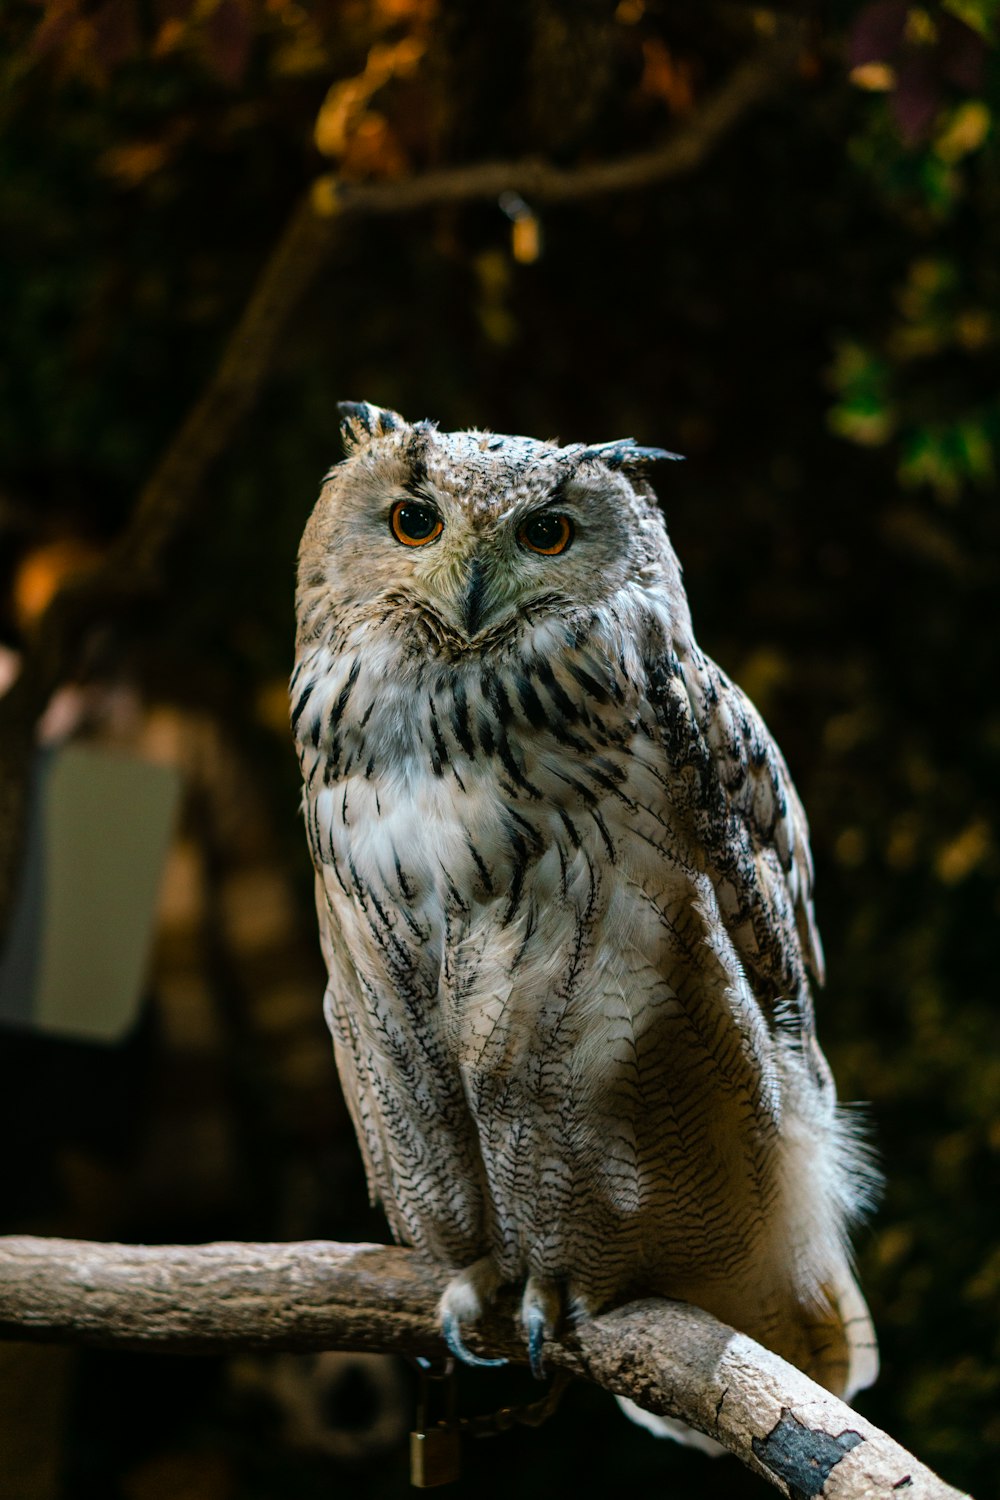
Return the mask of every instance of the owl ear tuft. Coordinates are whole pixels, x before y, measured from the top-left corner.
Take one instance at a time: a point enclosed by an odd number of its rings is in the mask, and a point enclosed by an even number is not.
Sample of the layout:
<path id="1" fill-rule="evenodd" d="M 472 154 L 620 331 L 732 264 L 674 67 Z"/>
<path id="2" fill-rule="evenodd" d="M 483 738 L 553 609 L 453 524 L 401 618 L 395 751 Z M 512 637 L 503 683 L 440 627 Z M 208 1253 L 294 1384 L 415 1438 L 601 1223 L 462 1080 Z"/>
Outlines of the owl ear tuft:
<path id="1" fill-rule="evenodd" d="M 600 444 L 590 445 L 584 448 L 579 456 L 581 461 L 590 458 L 598 459 L 610 468 L 628 471 L 641 469 L 653 463 L 665 461 L 683 461 L 683 455 L 659 448 L 638 446 L 632 437 Z"/>
<path id="2" fill-rule="evenodd" d="M 368 402 L 345 402 L 338 402 L 338 410 L 341 419 L 340 430 L 345 452 L 349 455 L 366 446 L 373 440 L 405 427 L 406 421 L 393 410 L 376 406 Z"/>

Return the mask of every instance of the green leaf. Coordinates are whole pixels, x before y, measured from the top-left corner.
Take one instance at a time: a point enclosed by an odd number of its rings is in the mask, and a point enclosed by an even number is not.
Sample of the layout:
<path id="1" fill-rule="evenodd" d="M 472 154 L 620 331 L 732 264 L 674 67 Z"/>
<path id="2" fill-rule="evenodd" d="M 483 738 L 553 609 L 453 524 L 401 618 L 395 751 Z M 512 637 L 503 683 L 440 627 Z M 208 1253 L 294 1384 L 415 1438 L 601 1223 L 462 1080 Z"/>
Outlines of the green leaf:
<path id="1" fill-rule="evenodd" d="M 1000 18 L 1000 4 L 995 0 L 943 0 L 943 9 L 955 16 L 990 42 L 994 42 L 997 38 Z"/>

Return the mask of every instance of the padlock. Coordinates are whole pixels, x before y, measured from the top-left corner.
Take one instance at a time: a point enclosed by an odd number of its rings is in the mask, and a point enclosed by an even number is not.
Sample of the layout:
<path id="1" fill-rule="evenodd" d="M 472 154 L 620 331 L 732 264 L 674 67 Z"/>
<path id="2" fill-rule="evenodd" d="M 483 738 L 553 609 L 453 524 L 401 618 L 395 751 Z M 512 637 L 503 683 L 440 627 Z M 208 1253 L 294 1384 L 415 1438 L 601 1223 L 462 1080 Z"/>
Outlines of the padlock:
<path id="1" fill-rule="evenodd" d="M 430 1488 L 454 1482 L 460 1477 L 460 1434 L 456 1427 L 442 1424 L 423 1431 L 413 1431 L 410 1435 L 410 1479 L 413 1486 L 419 1488 Z"/>
<path id="2" fill-rule="evenodd" d="M 461 1460 L 459 1427 L 455 1419 L 455 1385 L 452 1360 L 448 1360 L 444 1367 L 433 1367 L 423 1360 L 419 1360 L 420 1379 L 417 1403 L 417 1429 L 410 1434 L 410 1476 L 412 1486 L 420 1488 L 435 1487 L 456 1481 L 460 1477 Z M 443 1414 L 435 1419 L 433 1406 L 443 1407 Z"/>

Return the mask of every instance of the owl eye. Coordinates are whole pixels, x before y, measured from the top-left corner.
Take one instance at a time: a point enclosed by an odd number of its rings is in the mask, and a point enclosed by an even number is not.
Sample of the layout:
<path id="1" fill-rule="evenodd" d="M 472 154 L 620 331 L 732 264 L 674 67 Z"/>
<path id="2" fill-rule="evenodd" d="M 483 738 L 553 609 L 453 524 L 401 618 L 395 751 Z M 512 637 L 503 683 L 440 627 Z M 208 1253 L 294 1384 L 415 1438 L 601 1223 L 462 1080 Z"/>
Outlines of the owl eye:
<path id="1" fill-rule="evenodd" d="M 533 551 L 547 555 L 556 555 L 566 550 L 573 538 L 574 533 L 573 524 L 567 516 L 550 512 L 543 512 L 527 519 L 518 530 L 518 540 L 526 547 Z"/>
<path id="2" fill-rule="evenodd" d="M 436 539 L 443 530 L 443 521 L 433 508 L 421 502 L 409 501 L 399 501 L 392 509 L 390 521 L 392 531 L 397 540 L 407 546 L 415 547 L 424 545 Z"/>

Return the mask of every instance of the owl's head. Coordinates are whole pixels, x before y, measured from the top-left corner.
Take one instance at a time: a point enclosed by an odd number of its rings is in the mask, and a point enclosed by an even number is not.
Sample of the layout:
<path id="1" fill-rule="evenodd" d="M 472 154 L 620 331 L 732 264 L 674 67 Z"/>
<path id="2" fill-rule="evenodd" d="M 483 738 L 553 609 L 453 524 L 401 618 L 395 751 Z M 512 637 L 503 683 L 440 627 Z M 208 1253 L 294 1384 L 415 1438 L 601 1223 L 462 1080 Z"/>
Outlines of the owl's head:
<path id="1" fill-rule="evenodd" d="M 429 421 L 409 423 L 396 413 L 364 402 L 340 404 L 346 459 L 331 470 L 304 535 L 300 557 L 300 594 L 318 603 L 320 595 L 346 610 L 385 605 L 402 625 L 408 613 L 452 652 L 481 651 L 515 633 L 522 623 L 544 614 L 597 608 L 630 581 L 676 566 L 645 470 L 652 463 L 679 457 L 663 450 L 637 447 L 631 439 L 595 445 L 569 445 L 477 431 L 442 433 Z"/>

